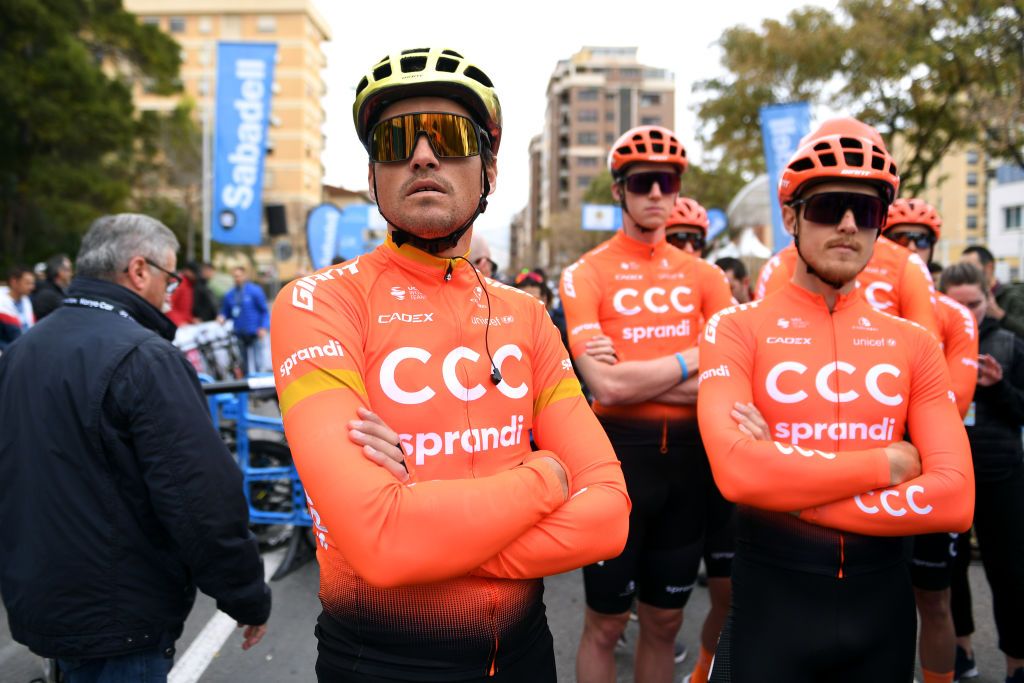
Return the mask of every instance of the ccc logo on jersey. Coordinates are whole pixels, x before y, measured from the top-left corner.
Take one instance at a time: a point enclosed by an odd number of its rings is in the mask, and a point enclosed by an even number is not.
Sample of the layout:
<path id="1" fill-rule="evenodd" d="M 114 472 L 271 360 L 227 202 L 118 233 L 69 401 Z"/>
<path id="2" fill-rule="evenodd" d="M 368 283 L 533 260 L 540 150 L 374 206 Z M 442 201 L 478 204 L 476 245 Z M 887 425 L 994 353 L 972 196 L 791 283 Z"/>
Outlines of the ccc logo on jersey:
<path id="1" fill-rule="evenodd" d="M 465 361 L 475 364 L 479 362 L 481 357 L 479 353 L 467 347 L 461 346 L 454 349 L 445 356 L 438 372 L 437 363 L 429 363 L 433 355 L 425 349 L 411 346 L 397 348 L 386 356 L 380 368 L 379 384 L 384 393 L 395 402 L 406 405 L 417 405 L 427 402 L 436 395 L 435 387 L 442 386 L 456 398 L 465 401 L 474 401 L 485 395 L 487 388 L 479 383 L 471 387 L 465 387 L 455 370 L 460 362 Z M 510 357 L 521 361 L 523 356 L 521 349 L 516 344 L 506 344 L 497 349 L 493 355 L 494 364 L 501 371 L 504 362 Z M 529 390 L 525 382 L 511 387 L 504 379 L 494 388 L 510 399 L 519 399 L 525 396 Z M 401 387 L 396 376 L 401 371 L 404 379 Z"/>
<path id="2" fill-rule="evenodd" d="M 644 310 L 654 313 L 667 313 L 671 308 L 681 313 L 688 313 L 693 312 L 695 306 L 691 303 L 684 303 L 684 297 L 692 296 L 692 291 L 689 287 L 677 286 L 670 290 L 660 287 L 652 287 L 642 292 L 632 288 L 619 289 L 613 296 L 612 301 L 614 309 L 620 314 L 630 316 L 639 314 Z"/>
<path id="3" fill-rule="evenodd" d="M 829 363 L 814 372 L 812 382 L 808 366 L 796 361 L 786 361 L 774 365 L 765 377 L 765 387 L 768 394 L 776 403 L 789 404 L 802 402 L 809 397 L 809 390 L 813 390 L 823 399 L 832 403 L 843 403 L 855 400 L 861 396 L 859 387 L 879 403 L 888 406 L 899 406 L 905 398 L 898 393 L 888 393 L 882 386 L 882 377 L 899 378 L 901 370 L 892 364 L 885 363 L 873 365 L 862 376 L 854 365 L 844 361 Z M 838 393 L 830 385 L 830 379 L 837 373 L 850 376 L 839 384 L 852 387 Z"/>

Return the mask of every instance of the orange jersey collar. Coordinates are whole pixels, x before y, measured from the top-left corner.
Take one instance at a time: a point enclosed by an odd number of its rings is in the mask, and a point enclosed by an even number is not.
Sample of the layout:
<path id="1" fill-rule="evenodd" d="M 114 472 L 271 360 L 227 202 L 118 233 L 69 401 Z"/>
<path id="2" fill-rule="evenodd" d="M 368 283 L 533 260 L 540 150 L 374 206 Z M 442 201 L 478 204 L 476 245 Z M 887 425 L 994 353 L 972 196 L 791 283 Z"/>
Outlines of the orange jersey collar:
<path id="1" fill-rule="evenodd" d="M 653 244 L 644 243 L 628 236 L 623 230 L 619 230 L 611 239 L 612 244 L 618 249 L 634 257 L 651 259 L 661 256 L 666 250 L 670 249 L 674 251 L 679 251 L 667 243 L 663 238 L 659 241 Z"/>
<path id="2" fill-rule="evenodd" d="M 467 269 L 470 265 L 468 261 L 469 250 L 460 257 L 448 258 L 438 257 L 425 252 L 405 243 L 400 247 L 395 244 L 389 232 L 384 243 L 389 257 L 399 262 L 404 266 L 412 266 L 415 270 L 428 274 L 436 273 L 440 276 L 450 268 L 454 273 L 461 273 L 461 269 Z"/>

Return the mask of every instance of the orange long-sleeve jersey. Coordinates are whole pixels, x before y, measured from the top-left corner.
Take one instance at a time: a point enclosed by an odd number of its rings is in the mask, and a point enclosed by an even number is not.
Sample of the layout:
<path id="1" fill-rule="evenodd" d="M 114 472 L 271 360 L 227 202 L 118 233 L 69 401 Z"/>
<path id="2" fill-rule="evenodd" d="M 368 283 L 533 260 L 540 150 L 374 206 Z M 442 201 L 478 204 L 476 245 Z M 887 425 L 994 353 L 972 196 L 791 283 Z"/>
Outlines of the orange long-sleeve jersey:
<path id="1" fill-rule="evenodd" d="M 864 297 L 874 308 L 918 323 L 939 339 L 940 333 L 935 306 L 935 292 L 931 277 L 924 262 L 912 252 L 884 237 L 879 237 L 875 243 L 872 257 L 857 278 L 858 285 L 864 290 Z M 780 289 L 791 280 L 798 256 L 795 246 L 791 243 L 771 258 L 761 270 L 755 289 L 755 298 L 760 299 L 773 291 Z"/>
<path id="2" fill-rule="evenodd" d="M 783 566 L 841 576 L 903 562 L 901 536 L 942 531 L 963 531 L 971 524 L 974 489 L 969 444 L 951 392 L 949 375 L 937 343 L 922 327 L 871 308 L 859 288 L 840 298 L 830 312 L 823 298 L 791 283 L 762 300 L 726 310 L 709 320 L 704 333 L 698 409 L 700 427 L 717 484 L 725 497 L 740 504 L 737 550 Z M 902 439 L 908 428 L 921 455 L 922 475 L 892 487 L 885 446 Z M 736 403 L 754 403 L 770 427 L 772 440 L 756 440 L 741 432 L 729 412 Z"/>
<path id="3" fill-rule="evenodd" d="M 523 292 L 485 278 L 482 285 L 464 259 L 440 259 L 390 240 L 371 253 L 290 283 L 277 298 L 272 317 L 271 335 L 277 387 L 287 436 L 315 522 L 321 575 L 320 596 L 327 618 L 321 618 L 321 648 L 353 670 L 387 677 L 418 670 L 425 680 L 448 680 L 502 670 L 544 632 L 541 577 L 617 555 L 625 544 L 630 506 L 619 465 L 609 442 L 582 395 L 563 345 L 542 304 Z M 357 418 L 357 406 L 369 407 L 399 434 L 413 482 L 405 485 L 365 457 L 348 436 L 348 420 Z M 571 483 L 568 501 L 550 467 L 535 460 L 547 454 L 562 463 Z M 490 356 L 502 379 L 493 383 Z M 531 454 L 530 431 L 541 450 Z"/>
<path id="4" fill-rule="evenodd" d="M 703 323 L 720 310 L 734 303 L 726 276 L 719 268 L 664 242 L 649 246 L 620 232 L 589 252 L 564 271 L 560 286 L 571 352 L 575 358 L 585 353 L 587 341 L 600 334 L 611 336 L 620 361 L 649 360 L 685 350 L 697 344 Z M 661 434 L 666 423 L 695 420 L 694 406 L 670 405 L 651 401 L 621 406 L 606 406 L 595 400 L 593 410 L 604 421 L 618 424 L 641 433 Z"/>
<path id="5" fill-rule="evenodd" d="M 976 388 L 978 368 L 979 339 L 977 322 L 970 310 L 945 294 L 936 293 L 936 313 L 940 328 L 941 338 L 958 410 L 962 418 L 966 416 Z"/>

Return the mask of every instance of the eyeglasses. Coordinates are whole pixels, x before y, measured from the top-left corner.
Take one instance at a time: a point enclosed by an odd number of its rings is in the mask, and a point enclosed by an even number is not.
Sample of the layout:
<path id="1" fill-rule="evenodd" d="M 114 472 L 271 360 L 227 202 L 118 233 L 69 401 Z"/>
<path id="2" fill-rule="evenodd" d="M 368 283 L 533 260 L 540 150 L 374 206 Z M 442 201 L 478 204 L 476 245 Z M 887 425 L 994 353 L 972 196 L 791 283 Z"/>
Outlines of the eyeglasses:
<path id="1" fill-rule="evenodd" d="M 680 231 L 669 234 L 666 234 L 665 238 L 668 243 L 680 249 L 685 249 L 686 244 L 691 244 L 695 252 L 703 250 L 705 243 L 705 237 L 703 234 L 684 231 Z"/>
<path id="2" fill-rule="evenodd" d="M 369 139 L 369 153 L 372 161 L 387 163 L 407 160 L 411 157 L 420 135 L 425 135 L 437 158 L 462 158 L 480 155 L 482 130 L 472 119 L 458 114 L 435 112 L 420 112 L 400 115 L 378 122 L 371 131 Z"/>
<path id="3" fill-rule="evenodd" d="M 929 249 L 936 243 L 935 236 L 929 232 L 897 232 L 893 231 L 886 235 L 888 239 L 901 245 L 908 248 L 912 243 L 918 249 Z"/>
<path id="4" fill-rule="evenodd" d="M 793 207 L 805 206 L 804 216 L 807 220 L 817 223 L 829 225 L 838 225 L 848 210 L 853 212 L 856 225 L 860 229 L 879 229 L 884 225 L 887 215 L 887 205 L 881 198 L 871 195 L 843 192 L 826 192 L 790 202 Z"/>
<path id="5" fill-rule="evenodd" d="M 649 194 L 655 183 L 659 186 L 660 192 L 664 195 L 675 195 L 679 192 L 681 181 L 679 174 L 675 172 L 661 171 L 649 171 L 627 175 L 624 180 L 626 190 L 632 193 L 645 195 Z"/>
<path id="6" fill-rule="evenodd" d="M 519 286 L 525 283 L 530 284 L 530 283 L 542 286 L 544 283 L 542 277 L 537 273 L 530 271 L 527 271 L 517 274 L 514 280 L 515 285 Z"/>
<path id="7" fill-rule="evenodd" d="M 148 258 L 145 258 L 145 262 L 150 266 L 162 272 L 167 276 L 166 293 L 169 294 L 173 293 L 180 284 L 182 279 L 177 273 L 168 270 L 164 268 Z M 127 267 L 125 271 L 127 273 Z"/>

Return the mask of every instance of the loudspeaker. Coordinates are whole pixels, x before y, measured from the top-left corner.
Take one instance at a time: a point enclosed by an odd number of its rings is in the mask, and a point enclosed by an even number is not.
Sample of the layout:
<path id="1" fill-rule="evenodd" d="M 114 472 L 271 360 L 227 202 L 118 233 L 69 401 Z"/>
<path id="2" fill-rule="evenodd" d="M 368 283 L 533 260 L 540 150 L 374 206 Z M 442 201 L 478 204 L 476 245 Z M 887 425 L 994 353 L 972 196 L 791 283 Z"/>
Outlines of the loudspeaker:
<path id="1" fill-rule="evenodd" d="M 273 236 L 285 235 L 288 233 L 287 226 L 287 219 L 285 206 L 281 204 L 266 204 L 265 211 L 268 229 L 268 235 Z"/>

